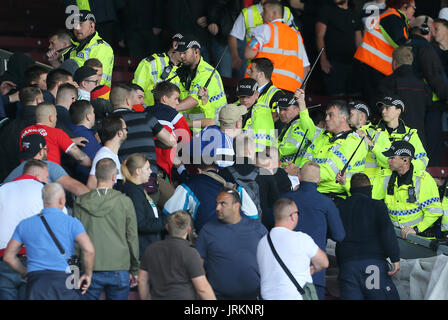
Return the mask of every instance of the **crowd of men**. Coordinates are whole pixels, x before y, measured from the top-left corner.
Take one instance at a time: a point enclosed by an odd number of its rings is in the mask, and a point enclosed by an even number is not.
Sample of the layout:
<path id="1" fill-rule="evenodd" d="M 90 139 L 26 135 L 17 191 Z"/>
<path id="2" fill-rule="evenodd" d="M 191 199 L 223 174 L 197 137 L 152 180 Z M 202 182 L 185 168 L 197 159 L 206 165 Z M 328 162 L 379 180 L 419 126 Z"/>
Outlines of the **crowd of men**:
<path id="1" fill-rule="evenodd" d="M 289 8 L 274 0 L 243 8 L 233 27 L 243 29 L 245 76 L 239 80 L 236 89 L 237 102 L 229 103 L 219 71 L 203 59 L 201 39 L 181 30 L 173 35 L 166 53 L 155 53 L 140 61 L 132 83 L 112 83 L 113 51 L 96 30 L 96 17 L 89 11 L 80 9 L 72 37 L 64 30 L 52 35 L 47 56 L 53 67 L 51 71 L 30 62 L 18 53 L 11 58 L 8 66 L 20 65 L 25 75 L 20 86 L 11 67 L 3 76 L 0 88 L 0 153 L 0 299 L 99 299 L 103 291 L 107 299 L 127 299 L 133 289 L 143 299 L 212 299 L 233 300 L 326 298 L 327 239 L 335 240 L 341 299 L 400 299 L 391 277 L 400 271 L 400 254 L 394 227 L 400 229 L 403 240 L 412 234 L 432 239 L 446 238 L 448 230 L 447 182 L 432 177 L 426 170 L 435 156 L 440 158 L 443 139 L 434 139 L 445 101 L 447 82 L 440 48 L 430 43 L 435 30 L 447 27 L 448 20 L 414 16 L 415 0 L 388 0 L 365 30 L 353 20 L 352 58 L 360 61 L 363 99 L 336 99 L 327 104 L 325 111 L 306 105 L 306 82 L 313 72 L 300 31 L 293 22 Z M 338 16 L 352 17 L 347 1 L 341 0 L 328 7 L 317 25 L 317 49 L 324 49 L 320 62 L 329 94 L 348 93 L 351 64 L 332 44 Z M 378 266 L 380 286 L 366 287 L 367 267 Z M 238 46 L 236 41 L 229 48 L 233 56 Z"/>

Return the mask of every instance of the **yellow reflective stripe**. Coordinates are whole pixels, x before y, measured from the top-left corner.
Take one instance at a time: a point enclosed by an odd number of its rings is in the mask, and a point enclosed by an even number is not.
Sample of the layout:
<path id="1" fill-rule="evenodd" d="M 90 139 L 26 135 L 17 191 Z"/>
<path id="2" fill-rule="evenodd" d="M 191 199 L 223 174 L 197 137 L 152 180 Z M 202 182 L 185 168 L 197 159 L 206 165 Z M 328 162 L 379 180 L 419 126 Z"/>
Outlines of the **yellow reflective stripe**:
<path id="1" fill-rule="evenodd" d="M 365 164 L 365 168 L 367 169 L 372 168 L 370 169 L 377 168 L 379 167 L 377 163 L 375 162 L 366 162 Z"/>
<path id="2" fill-rule="evenodd" d="M 420 217 L 414 220 L 401 223 L 397 221 L 394 221 L 392 220 L 393 225 L 397 227 L 411 227 L 416 225 L 422 221 L 423 221 L 423 216 L 420 216 Z"/>

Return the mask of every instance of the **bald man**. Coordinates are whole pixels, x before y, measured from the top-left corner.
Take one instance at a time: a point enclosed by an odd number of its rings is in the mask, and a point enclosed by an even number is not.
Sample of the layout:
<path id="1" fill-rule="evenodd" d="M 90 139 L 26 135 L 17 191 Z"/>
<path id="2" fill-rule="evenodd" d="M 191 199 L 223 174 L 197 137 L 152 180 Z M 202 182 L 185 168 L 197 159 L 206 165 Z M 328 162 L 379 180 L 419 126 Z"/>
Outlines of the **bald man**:
<path id="1" fill-rule="evenodd" d="M 320 166 L 314 162 L 306 162 L 301 170 L 300 177 L 300 186 L 298 190 L 287 194 L 283 196 L 294 200 L 301 214 L 301 220 L 294 230 L 303 232 L 309 235 L 319 247 L 321 250 L 326 251 L 326 247 L 327 237 L 334 241 L 339 242 L 343 240 L 345 236 L 345 231 L 339 215 L 339 211 L 331 199 L 323 195 L 317 191 L 317 187 L 320 180 Z M 313 279 L 319 299 L 322 300 L 325 298 L 325 270 L 324 270 L 313 275 Z"/>
<path id="2" fill-rule="evenodd" d="M 43 102 L 36 107 L 36 124 L 25 128 L 20 134 L 20 146 L 22 146 L 22 139 L 29 134 L 40 134 L 45 138 L 48 149 L 47 156 L 47 160 L 61 165 L 61 157 L 62 153 L 67 153 L 85 167 L 90 168 L 91 164 L 91 160 L 84 152 L 80 150 L 77 143 L 83 147 L 83 143 L 77 139 L 73 140 L 62 130 L 56 128 L 57 118 L 57 113 L 55 105 Z"/>
<path id="3" fill-rule="evenodd" d="M 294 231 L 299 221 L 299 217 L 302 213 L 297 207 L 293 199 L 286 198 L 282 198 L 277 200 L 274 206 L 275 227 L 269 233 L 273 245 L 278 254 L 293 275 L 295 279 L 303 289 L 305 284 L 313 282 L 311 276 L 313 273 L 321 271 L 328 267 L 329 263 L 326 253 L 318 247 L 310 236 L 302 232 L 296 232 Z M 276 260 L 268 242 L 266 235 L 260 241 L 257 248 L 257 259 L 260 271 L 261 283 L 261 294 L 263 299 L 268 300 L 302 300 L 302 296 L 289 277 Z"/>
<path id="4" fill-rule="evenodd" d="M 95 252 L 94 247 L 81 222 L 77 219 L 65 214 L 62 210 L 66 201 L 64 189 L 59 183 L 49 183 L 42 189 L 43 211 L 23 220 L 18 224 L 6 249 L 3 260 L 23 278 L 27 279 L 26 300 L 77 300 L 81 298 L 80 293 L 84 294 L 90 286 Z M 74 282 L 70 282 L 70 273 L 65 273 L 70 268 L 67 259 L 75 254 L 74 241 L 78 244 L 82 251 L 85 273 L 78 279 L 74 277 Z M 65 249 L 65 258 L 56 246 L 42 220 L 47 222 L 56 238 Z M 26 248 L 27 266 L 24 265 L 17 255 L 24 244 Z M 82 284 L 81 293 L 76 289 Z"/>

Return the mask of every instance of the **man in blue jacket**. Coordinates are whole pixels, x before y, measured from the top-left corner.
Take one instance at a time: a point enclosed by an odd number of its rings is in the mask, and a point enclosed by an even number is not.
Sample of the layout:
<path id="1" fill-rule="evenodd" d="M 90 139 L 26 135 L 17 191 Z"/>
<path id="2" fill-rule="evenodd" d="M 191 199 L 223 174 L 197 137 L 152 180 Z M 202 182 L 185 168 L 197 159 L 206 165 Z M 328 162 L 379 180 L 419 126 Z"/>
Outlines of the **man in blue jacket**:
<path id="1" fill-rule="evenodd" d="M 339 215 L 339 211 L 331 199 L 323 195 L 317 191 L 317 186 L 320 181 L 320 169 L 319 165 L 313 162 L 308 162 L 301 168 L 301 175 L 299 190 L 285 194 L 283 197 L 290 198 L 295 201 L 300 213 L 300 219 L 294 231 L 300 231 L 309 235 L 319 247 L 322 251 L 326 252 L 327 235 L 331 239 L 337 242 L 343 241 L 345 235 L 345 231 Z M 317 293 L 319 300 L 325 300 L 325 270 L 315 273 L 312 277 Z"/>

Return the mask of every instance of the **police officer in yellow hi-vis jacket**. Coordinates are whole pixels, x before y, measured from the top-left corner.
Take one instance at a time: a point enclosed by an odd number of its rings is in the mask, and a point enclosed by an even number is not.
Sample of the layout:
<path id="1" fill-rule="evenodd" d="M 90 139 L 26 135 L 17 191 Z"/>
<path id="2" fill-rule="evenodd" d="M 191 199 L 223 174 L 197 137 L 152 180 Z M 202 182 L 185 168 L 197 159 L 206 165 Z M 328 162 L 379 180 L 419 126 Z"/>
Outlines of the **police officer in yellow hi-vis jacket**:
<path id="1" fill-rule="evenodd" d="M 374 179 L 372 195 L 373 199 L 383 200 L 388 208 L 389 214 L 393 225 L 402 229 L 402 237 L 405 238 L 410 234 L 419 234 L 423 236 L 433 237 L 434 232 L 429 233 L 430 229 L 437 220 L 444 214 L 441 206 L 437 184 L 430 174 L 424 170 L 415 168 L 411 161 L 414 157 L 415 150 L 412 144 L 406 141 L 399 140 L 393 142 L 389 150 L 383 153 L 388 159 L 389 169 L 382 169 Z"/>
<path id="2" fill-rule="evenodd" d="M 383 132 L 377 129 L 374 125 L 369 122 L 370 112 L 368 105 L 361 101 L 356 100 L 348 102 L 348 106 L 350 111 L 350 118 L 349 122 L 352 127 L 357 129 L 357 133 L 362 137 L 364 137 L 369 147 L 369 151 L 366 158 L 365 169 L 364 173 L 371 179 L 376 176 L 377 172 L 381 170 L 381 168 L 388 168 L 387 156 L 386 158 L 382 153 L 391 147 L 391 143 L 387 135 Z"/>
<path id="3" fill-rule="evenodd" d="M 427 168 L 429 160 L 427 154 L 421 141 L 417 129 L 407 127 L 400 117 L 405 111 L 405 106 L 402 100 L 398 96 L 392 95 L 388 95 L 378 101 L 377 106 L 380 110 L 382 117 L 376 128 L 388 136 L 388 137 L 391 142 L 399 140 L 403 140 L 412 144 L 415 149 L 415 156 L 412 162 L 416 168 L 424 170 Z"/>
<path id="4" fill-rule="evenodd" d="M 263 151 L 268 146 L 276 146 L 274 126 L 271 109 L 266 105 L 257 100 L 260 94 L 258 90 L 258 84 L 256 80 L 249 78 L 243 78 L 238 82 L 236 92 L 237 97 L 240 99 L 240 104 L 245 106 L 248 110 L 247 114 L 243 118 L 243 131 L 247 132 L 255 141 L 256 148 L 256 152 Z"/>
<path id="5" fill-rule="evenodd" d="M 214 68 L 203 59 L 200 54 L 201 45 L 197 39 L 193 35 L 186 34 L 182 39 L 178 40 L 176 50 L 180 55 L 182 65 L 174 73 L 178 76 L 171 81 L 174 83 L 178 82 L 180 90 L 180 102 L 176 109 L 184 115 L 187 120 L 213 119 L 217 121 L 220 109 L 227 104 L 227 99 L 221 77 L 218 71 L 213 72 Z M 193 128 L 193 132 L 200 131 L 200 128 Z M 206 91 L 204 88 L 210 78 Z"/>
<path id="6" fill-rule="evenodd" d="M 112 48 L 108 43 L 103 40 L 95 29 L 96 19 L 92 12 L 85 10 L 80 10 L 74 19 L 79 19 L 79 23 L 75 23 L 73 31 L 74 37 L 72 40 L 72 47 L 62 54 L 62 60 L 65 61 L 69 59 L 73 59 L 77 62 L 79 67 L 83 66 L 84 62 L 92 58 L 98 59 L 103 64 L 103 76 L 100 84 L 111 87 L 114 62 L 114 53 Z"/>
<path id="7" fill-rule="evenodd" d="M 337 174 L 348 164 L 346 171 L 349 180 L 354 173 L 364 172 L 365 164 L 368 148 L 366 141 L 361 141 L 362 138 L 349 126 L 349 112 L 345 101 L 337 100 L 328 104 L 326 111 L 326 116 L 325 120 L 326 126 L 325 130 L 318 128 L 310 117 L 306 108 L 305 99 L 305 92 L 301 89 L 297 89 L 295 96 L 299 104 L 301 127 L 307 133 L 306 138 L 311 142 L 303 158 L 303 162 L 300 166 L 309 161 L 317 162 L 321 168 L 321 181 L 318 187 L 318 192 L 329 195 L 333 200 L 342 198 L 347 195 L 347 190 L 336 181 Z M 354 155 L 350 163 L 347 162 Z"/>
<path id="8" fill-rule="evenodd" d="M 297 163 L 304 154 L 308 143 L 308 141 L 305 136 L 305 132 L 301 127 L 298 103 L 290 104 L 294 94 L 286 90 L 277 102 L 277 106 L 279 110 L 280 120 L 285 126 L 280 133 L 278 137 L 278 147 L 280 155 L 280 159 L 283 165 L 288 164 L 288 161 L 293 162 L 295 157 L 296 159 L 295 163 Z M 296 157 L 299 147 L 301 150 Z"/>
<path id="9" fill-rule="evenodd" d="M 152 91 L 159 82 L 161 82 L 172 79 L 179 64 L 180 64 L 181 60 L 179 52 L 176 52 L 177 46 L 177 41 L 183 38 L 182 34 L 178 33 L 172 37 L 172 42 L 169 50 L 165 53 L 155 53 L 140 62 L 134 74 L 134 78 L 132 82 L 139 85 L 144 90 L 145 96 L 145 104 L 152 107 L 155 103 Z"/>

